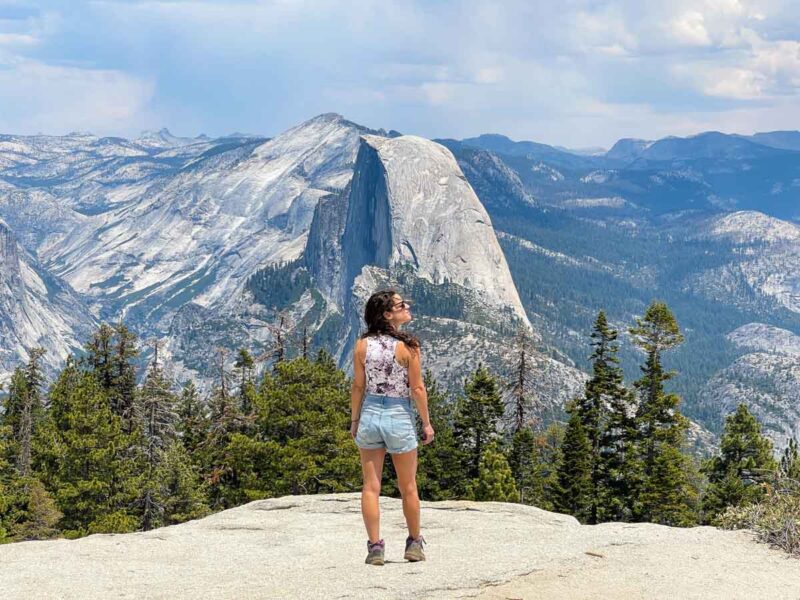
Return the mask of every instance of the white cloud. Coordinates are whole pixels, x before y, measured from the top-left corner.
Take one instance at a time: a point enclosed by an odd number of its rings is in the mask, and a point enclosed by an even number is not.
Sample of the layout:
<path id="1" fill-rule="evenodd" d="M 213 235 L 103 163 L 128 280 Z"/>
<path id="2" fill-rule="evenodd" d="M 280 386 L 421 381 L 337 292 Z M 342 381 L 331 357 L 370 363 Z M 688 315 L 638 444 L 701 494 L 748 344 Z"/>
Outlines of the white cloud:
<path id="1" fill-rule="evenodd" d="M 126 131 L 131 132 L 154 124 L 148 106 L 153 94 L 153 83 L 117 71 L 57 66 L 27 60 L 18 62 L 10 68 L 0 69 L 0 131 L 14 133 L 33 133 L 38 132 L 55 133 L 76 130 L 90 130 L 96 133 Z"/>
<path id="2" fill-rule="evenodd" d="M 427 136 L 458 137 L 490 131 L 574 146 L 612 144 L 615 137 L 695 133 L 704 128 L 740 123 L 776 123 L 779 116 L 788 118 L 782 127 L 793 127 L 789 107 L 800 104 L 800 4 L 793 0 L 587 0 L 530 2 L 526 0 L 443 0 L 435 3 L 422 0 L 198 0 L 105 1 L 81 3 L 67 13 L 59 0 L 37 0 L 58 7 L 9 27 L 0 20 L 0 63 L 11 67 L 0 74 L 0 126 L 7 131 L 85 129 L 125 132 L 164 124 L 187 132 L 249 130 L 272 134 L 318 112 L 334 110 L 370 126 L 391 128 Z M 26 102 L 7 88 L 26 89 Z M 91 43 L 68 43 L 72 39 L 92 39 Z"/>
<path id="3" fill-rule="evenodd" d="M 692 10 L 684 13 L 673 19 L 670 25 L 670 29 L 675 39 L 682 43 L 689 45 L 700 46 L 707 46 L 711 44 L 711 40 L 705 26 L 705 20 L 704 15 L 700 12 Z"/>

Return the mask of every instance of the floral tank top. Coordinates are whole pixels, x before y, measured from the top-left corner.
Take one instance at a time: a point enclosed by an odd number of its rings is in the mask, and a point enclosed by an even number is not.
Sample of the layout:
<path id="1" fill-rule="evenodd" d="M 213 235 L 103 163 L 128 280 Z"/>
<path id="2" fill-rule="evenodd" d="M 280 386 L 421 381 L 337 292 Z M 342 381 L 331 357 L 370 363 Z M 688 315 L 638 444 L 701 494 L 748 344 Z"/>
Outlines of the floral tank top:
<path id="1" fill-rule="evenodd" d="M 384 395 L 402 397 L 410 397 L 408 381 L 408 370 L 397 362 L 395 358 L 395 349 L 399 340 L 391 336 L 383 334 L 382 335 L 366 337 L 367 345 L 365 362 L 366 382 L 366 393 L 371 394 Z"/>

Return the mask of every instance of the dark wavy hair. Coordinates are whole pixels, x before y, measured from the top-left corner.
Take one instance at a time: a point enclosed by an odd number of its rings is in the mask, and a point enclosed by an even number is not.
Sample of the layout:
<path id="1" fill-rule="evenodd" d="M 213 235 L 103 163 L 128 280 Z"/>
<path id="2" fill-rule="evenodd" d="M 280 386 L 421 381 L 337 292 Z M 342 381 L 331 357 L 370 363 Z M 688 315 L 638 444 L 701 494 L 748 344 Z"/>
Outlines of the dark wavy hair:
<path id="1" fill-rule="evenodd" d="M 398 330 L 387 321 L 384 316 L 384 312 L 391 312 L 393 309 L 394 301 L 393 297 L 398 293 L 393 289 L 385 289 L 372 294 L 365 305 L 364 318 L 368 330 L 359 337 L 364 338 L 383 334 L 391 336 L 403 342 L 411 349 L 420 349 L 420 343 L 417 337 L 409 333 L 403 332 Z"/>

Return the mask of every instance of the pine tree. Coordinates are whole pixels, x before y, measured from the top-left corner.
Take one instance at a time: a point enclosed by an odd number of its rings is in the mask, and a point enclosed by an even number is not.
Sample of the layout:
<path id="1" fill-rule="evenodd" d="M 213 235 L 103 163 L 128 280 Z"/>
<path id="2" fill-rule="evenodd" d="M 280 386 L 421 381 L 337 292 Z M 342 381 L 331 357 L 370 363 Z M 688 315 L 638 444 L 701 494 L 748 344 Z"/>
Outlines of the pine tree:
<path id="1" fill-rule="evenodd" d="M 507 391 L 506 404 L 511 423 L 510 432 L 512 436 L 523 429 L 531 426 L 535 408 L 534 394 L 532 376 L 532 345 L 529 332 L 526 328 L 520 328 L 517 333 L 514 346 L 515 363 L 511 379 L 507 385 Z"/>
<path id="2" fill-rule="evenodd" d="M 255 365 L 254 357 L 244 348 L 239 348 L 234 366 L 240 380 L 239 397 L 239 402 L 241 411 L 244 415 L 248 415 L 252 414 L 254 406 L 253 405 L 256 392 L 252 380 L 252 376 Z"/>
<path id="3" fill-rule="evenodd" d="M 457 402 L 454 428 L 457 442 L 465 457 L 466 477 L 475 480 L 479 475 L 480 460 L 487 444 L 497 438 L 499 422 L 503 415 L 504 408 L 495 378 L 483 365 L 479 365 L 472 375 L 465 383 L 465 395 Z"/>
<path id="4" fill-rule="evenodd" d="M 314 362 L 299 358 L 283 361 L 275 367 L 274 374 L 265 376 L 260 388 L 257 403 L 256 435 L 252 437 L 234 433 L 229 448 L 230 468 L 240 482 L 240 490 L 246 499 L 288 494 L 307 494 L 352 491 L 359 488 L 360 464 L 349 434 L 349 387 L 347 379 L 324 352 Z"/>
<path id="5" fill-rule="evenodd" d="M 418 491 L 421 499 L 436 501 L 455 498 L 459 487 L 463 485 L 463 465 L 462 456 L 456 444 L 453 427 L 453 406 L 442 389 L 429 370 L 425 370 L 424 383 L 427 391 L 429 413 L 435 433 L 435 441 L 432 445 L 420 446 L 418 453 Z M 417 422 L 418 430 L 421 429 L 421 422 Z"/>
<path id="6" fill-rule="evenodd" d="M 178 418 L 175 408 L 176 400 L 170 389 L 171 385 L 158 361 L 158 353 L 156 348 L 155 357 L 149 368 L 140 396 L 141 420 L 142 457 L 144 469 L 140 486 L 139 506 L 142 512 L 142 525 L 145 530 L 152 529 L 163 521 L 164 505 L 159 502 L 159 490 L 161 485 L 158 479 L 158 468 L 162 461 L 166 450 L 177 438 L 176 425 Z"/>
<path id="7" fill-rule="evenodd" d="M 638 393 L 639 404 L 636 417 L 638 428 L 638 451 L 642 461 L 641 470 L 643 477 L 636 495 L 635 506 L 639 518 L 664 524 L 685 525 L 693 521 L 692 499 L 697 493 L 691 487 L 687 474 L 690 465 L 687 457 L 680 452 L 684 444 L 688 421 L 679 411 L 680 398 L 675 394 L 665 392 L 664 383 L 675 375 L 671 372 L 665 372 L 662 366 L 662 354 L 684 341 L 677 322 L 666 304 L 654 301 L 647 309 L 643 318 L 637 318 L 636 325 L 629 330 L 635 344 L 646 352 L 646 363 L 641 367 L 642 377 L 634 383 Z"/>
<path id="8" fill-rule="evenodd" d="M 0 422 L 10 427 L 14 441 L 10 448 L 14 457 L 13 461 L 20 476 L 29 478 L 32 468 L 33 438 L 44 413 L 44 404 L 41 391 L 44 386 L 44 375 L 41 365 L 41 359 L 45 352 L 43 348 L 37 347 L 28 351 L 29 359 L 25 366 L 18 367 L 13 373 L 8 394 L 0 418 Z"/>
<path id="9" fill-rule="evenodd" d="M 604 311 L 599 311 L 591 334 L 593 351 L 590 357 L 592 364 L 592 378 L 586 382 L 584 396 L 579 398 L 576 406 L 592 450 L 590 524 L 609 519 L 622 520 L 631 514 L 633 480 L 637 471 L 634 461 L 636 435 L 633 400 L 623 382 L 623 376 L 618 357 L 617 331 L 610 327 Z"/>
<path id="10" fill-rule="evenodd" d="M 546 504 L 545 479 L 536 435 L 530 427 L 526 427 L 513 434 L 508 451 L 508 463 L 520 494 L 520 503 L 542 507 Z"/>
<path id="11" fill-rule="evenodd" d="M 177 430 L 183 445 L 191 457 L 205 440 L 208 434 L 208 430 L 210 425 L 206 409 L 198 394 L 196 387 L 193 382 L 189 381 L 183 386 L 179 402 Z"/>
<path id="12" fill-rule="evenodd" d="M 515 485 L 513 475 L 505 456 L 500 449 L 497 441 L 493 441 L 486 448 L 481 458 L 479 475 L 470 495 L 476 500 L 481 501 L 515 502 L 519 501 L 519 494 Z"/>
<path id="13" fill-rule="evenodd" d="M 546 510 L 554 510 L 558 502 L 559 495 L 558 468 L 561 463 L 562 450 L 566 432 L 566 427 L 562 422 L 553 421 L 541 432 L 536 432 L 536 444 L 544 490 L 544 501 L 538 506 Z"/>
<path id="14" fill-rule="evenodd" d="M 20 479 L 18 488 L 23 499 L 24 508 L 11 526 L 9 532 L 11 538 L 15 541 L 40 540 L 52 538 L 58 534 L 57 524 L 63 515 L 58 509 L 55 502 L 39 480 L 31 477 Z"/>
<path id="15" fill-rule="evenodd" d="M 800 483 L 800 452 L 798 452 L 798 445 L 795 438 L 790 438 L 787 446 L 782 455 L 780 465 L 780 473 L 783 477 L 788 478 Z"/>
<path id="16" fill-rule="evenodd" d="M 561 459 L 557 469 L 558 486 L 555 505 L 556 510 L 570 514 L 582 522 L 586 522 L 591 515 L 592 490 L 591 485 L 591 447 L 576 406 L 572 404 L 568 409 L 570 415 L 561 449 Z"/>
<path id="17" fill-rule="evenodd" d="M 131 511 L 137 493 L 137 464 L 130 460 L 129 450 L 133 445 L 133 440 L 123 432 L 120 417 L 112 413 L 106 392 L 91 372 L 82 371 L 72 361 L 68 361 L 50 391 L 50 409 L 37 437 L 37 470 L 45 486 L 52 494 L 63 517 L 60 523 L 67 536 L 72 537 L 95 532 L 121 532 L 134 530 L 139 521 Z"/>
<path id="18" fill-rule="evenodd" d="M 11 540 L 9 530 L 17 520 L 17 511 L 15 494 L 16 484 L 16 472 L 12 465 L 12 452 L 13 434 L 11 426 L 0 421 L 0 544 Z"/>
<path id="19" fill-rule="evenodd" d="M 724 430 L 720 444 L 720 453 L 710 459 L 704 464 L 703 469 L 710 481 L 701 502 L 705 520 L 710 522 L 728 506 L 736 506 L 757 502 L 763 495 L 763 488 L 760 484 L 772 479 L 777 470 L 778 466 L 772 455 L 772 442 L 762 435 L 760 425 L 742 402 L 733 414 L 726 417 Z"/>
<path id="20" fill-rule="evenodd" d="M 210 512 L 207 502 L 207 488 L 201 477 L 200 471 L 193 463 L 186 449 L 178 442 L 173 442 L 164 451 L 153 478 L 157 484 L 153 493 L 153 503 L 161 509 L 153 516 L 156 517 L 151 524 L 155 527 L 180 523 L 205 516 Z"/>
<path id="21" fill-rule="evenodd" d="M 137 399 L 136 374 L 135 361 L 139 354 L 136 337 L 122 322 L 112 327 L 104 323 L 93 333 L 90 340 L 85 346 L 86 354 L 82 362 L 92 373 L 109 398 L 112 412 L 121 418 L 124 433 L 131 434 L 136 427 Z"/>

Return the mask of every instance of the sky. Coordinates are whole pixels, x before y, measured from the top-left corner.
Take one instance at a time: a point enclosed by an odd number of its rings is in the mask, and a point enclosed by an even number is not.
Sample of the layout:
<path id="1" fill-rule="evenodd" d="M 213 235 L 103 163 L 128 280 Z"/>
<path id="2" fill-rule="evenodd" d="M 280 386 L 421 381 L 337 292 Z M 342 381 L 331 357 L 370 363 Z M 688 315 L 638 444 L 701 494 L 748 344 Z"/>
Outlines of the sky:
<path id="1" fill-rule="evenodd" d="M 655 139 L 669 135 L 686 136 L 709 130 L 742 133 L 800 128 L 800 0 L 424 0 L 96 0 L 0 0 L 0 132 L 62 134 L 74 131 L 135 137 L 142 131 L 168 127 L 175 135 L 223 135 L 234 132 L 274 135 L 322 112 L 336 112 L 362 125 L 435 138 L 461 138 L 490 133 L 574 148 L 609 147 L 622 137 Z"/>

